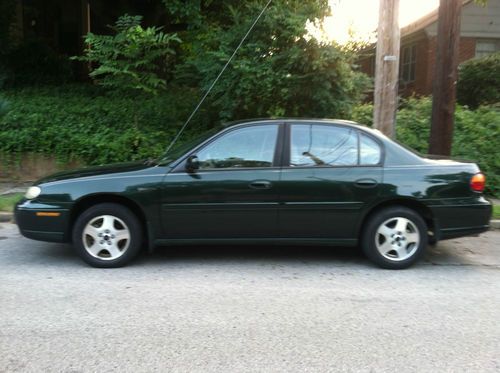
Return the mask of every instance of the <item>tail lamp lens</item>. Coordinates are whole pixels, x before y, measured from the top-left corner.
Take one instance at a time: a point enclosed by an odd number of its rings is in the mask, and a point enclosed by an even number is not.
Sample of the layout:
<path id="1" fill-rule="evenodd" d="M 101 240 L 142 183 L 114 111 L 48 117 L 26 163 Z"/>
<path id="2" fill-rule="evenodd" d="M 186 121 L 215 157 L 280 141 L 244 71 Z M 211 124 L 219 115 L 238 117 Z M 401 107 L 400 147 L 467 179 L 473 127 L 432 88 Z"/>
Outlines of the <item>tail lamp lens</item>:
<path id="1" fill-rule="evenodd" d="M 470 182 L 470 186 L 473 191 L 478 192 L 483 192 L 485 187 L 486 179 L 485 175 L 481 173 L 476 173 L 478 174 L 473 175 Z"/>

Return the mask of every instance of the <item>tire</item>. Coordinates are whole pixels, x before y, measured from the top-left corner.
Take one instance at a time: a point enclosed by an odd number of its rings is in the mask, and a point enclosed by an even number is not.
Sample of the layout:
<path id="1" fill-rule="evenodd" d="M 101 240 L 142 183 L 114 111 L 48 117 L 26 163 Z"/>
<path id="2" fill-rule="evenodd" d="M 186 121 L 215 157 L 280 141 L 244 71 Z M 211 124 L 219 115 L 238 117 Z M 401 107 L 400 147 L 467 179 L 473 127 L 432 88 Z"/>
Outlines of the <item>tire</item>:
<path id="1" fill-rule="evenodd" d="M 138 219 L 129 209 L 122 205 L 113 203 L 103 203 L 91 207 L 80 214 L 74 225 L 72 237 L 74 247 L 77 253 L 85 262 L 94 267 L 103 268 L 114 268 L 123 266 L 130 262 L 138 253 L 141 247 L 143 239 L 143 234 L 141 225 Z"/>
<path id="2" fill-rule="evenodd" d="M 372 262 L 385 269 L 403 269 L 409 267 L 417 261 L 423 256 L 428 242 L 427 225 L 421 216 L 415 211 L 405 207 L 399 206 L 394 206 L 376 212 L 368 221 L 363 233 L 361 243 L 362 248 L 365 254 Z"/>

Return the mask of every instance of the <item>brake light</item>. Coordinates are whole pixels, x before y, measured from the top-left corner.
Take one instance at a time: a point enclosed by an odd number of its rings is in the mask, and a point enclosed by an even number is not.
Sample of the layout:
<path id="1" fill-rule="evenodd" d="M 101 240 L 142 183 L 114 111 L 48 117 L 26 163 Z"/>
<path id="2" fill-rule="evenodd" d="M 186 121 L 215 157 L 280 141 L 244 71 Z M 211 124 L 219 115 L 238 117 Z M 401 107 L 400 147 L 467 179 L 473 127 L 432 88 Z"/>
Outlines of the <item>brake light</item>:
<path id="1" fill-rule="evenodd" d="M 470 186 L 473 191 L 478 192 L 483 192 L 485 188 L 485 185 L 486 179 L 485 175 L 481 173 L 476 173 L 478 174 L 473 175 L 470 181 Z"/>

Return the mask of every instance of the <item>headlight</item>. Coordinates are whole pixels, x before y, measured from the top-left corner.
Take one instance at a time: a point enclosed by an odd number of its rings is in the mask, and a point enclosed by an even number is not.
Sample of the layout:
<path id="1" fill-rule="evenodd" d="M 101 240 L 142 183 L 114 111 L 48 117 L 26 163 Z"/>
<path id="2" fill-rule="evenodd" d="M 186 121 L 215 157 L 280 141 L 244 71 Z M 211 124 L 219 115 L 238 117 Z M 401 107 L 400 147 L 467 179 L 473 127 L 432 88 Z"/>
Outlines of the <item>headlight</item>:
<path id="1" fill-rule="evenodd" d="M 33 199 L 39 196 L 41 192 L 41 190 L 39 187 L 35 186 L 31 186 L 27 191 L 25 195 L 25 198 L 28 199 Z"/>

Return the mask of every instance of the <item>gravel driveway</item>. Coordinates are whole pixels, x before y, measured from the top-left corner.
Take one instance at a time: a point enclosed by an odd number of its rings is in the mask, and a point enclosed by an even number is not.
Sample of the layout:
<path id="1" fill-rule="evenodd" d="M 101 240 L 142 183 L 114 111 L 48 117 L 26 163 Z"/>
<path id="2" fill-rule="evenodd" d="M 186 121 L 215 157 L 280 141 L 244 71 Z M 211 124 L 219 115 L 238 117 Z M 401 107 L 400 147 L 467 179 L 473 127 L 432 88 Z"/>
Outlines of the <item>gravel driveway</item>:
<path id="1" fill-rule="evenodd" d="M 208 247 L 160 248 L 152 255 L 145 254 L 130 267 L 108 270 L 89 268 L 76 257 L 69 246 L 32 241 L 22 238 L 13 224 L 0 224 L 0 371 L 89 372 L 147 372 L 151 371 L 204 372 L 442 371 L 500 371 L 500 231 L 489 232 L 479 237 L 447 241 L 429 249 L 426 261 L 408 270 L 390 271 L 374 268 L 356 249 L 260 247 Z"/>

